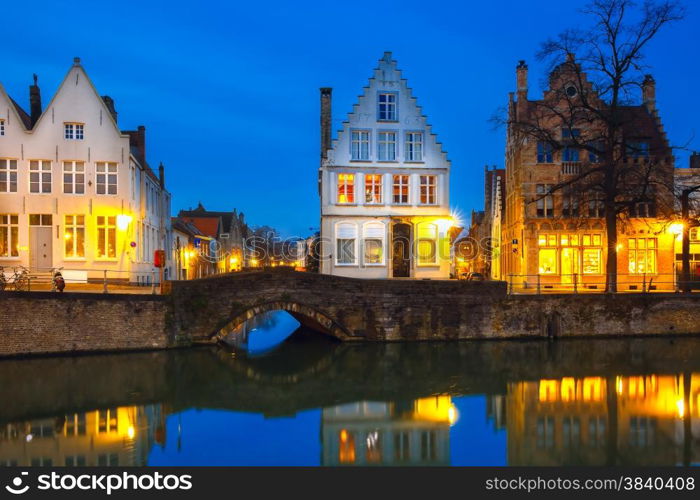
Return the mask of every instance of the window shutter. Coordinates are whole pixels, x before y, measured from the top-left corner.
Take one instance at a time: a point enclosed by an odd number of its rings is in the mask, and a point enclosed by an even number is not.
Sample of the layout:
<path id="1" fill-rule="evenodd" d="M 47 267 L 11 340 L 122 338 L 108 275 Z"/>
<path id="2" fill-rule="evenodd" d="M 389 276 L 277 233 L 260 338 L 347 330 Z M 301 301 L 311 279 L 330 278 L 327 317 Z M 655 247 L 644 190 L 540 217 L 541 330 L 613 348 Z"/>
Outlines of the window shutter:
<path id="1" fill-rule="evenodd" d="M 337 227 L 337 232 L 336 237 L 340 239 L 350 239 L 356 237 L 357 229 L 355 225 L 346 223 L 344 224 L 339 224 Z"/>

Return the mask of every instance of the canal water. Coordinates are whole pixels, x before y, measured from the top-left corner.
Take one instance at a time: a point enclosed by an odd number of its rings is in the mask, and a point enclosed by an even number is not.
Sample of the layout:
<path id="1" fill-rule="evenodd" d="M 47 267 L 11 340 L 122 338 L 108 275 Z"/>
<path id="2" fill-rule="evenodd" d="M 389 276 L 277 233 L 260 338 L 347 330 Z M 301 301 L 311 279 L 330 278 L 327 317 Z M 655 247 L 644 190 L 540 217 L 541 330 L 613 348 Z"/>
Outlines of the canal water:
<path id="1" fill-rule="evenodd" d="M 434 343 L 347 345 L 299 328 L 285 340 L 299 324 L 280 311 L 249 325 L 247 351 L 217 347 L 126 354 L 1 360 L 0 369 L 0 465 L 457 465 L 564 465 L 643 464 L 678 465 L 700 463 L 700 338 L 682 338 Z"/>

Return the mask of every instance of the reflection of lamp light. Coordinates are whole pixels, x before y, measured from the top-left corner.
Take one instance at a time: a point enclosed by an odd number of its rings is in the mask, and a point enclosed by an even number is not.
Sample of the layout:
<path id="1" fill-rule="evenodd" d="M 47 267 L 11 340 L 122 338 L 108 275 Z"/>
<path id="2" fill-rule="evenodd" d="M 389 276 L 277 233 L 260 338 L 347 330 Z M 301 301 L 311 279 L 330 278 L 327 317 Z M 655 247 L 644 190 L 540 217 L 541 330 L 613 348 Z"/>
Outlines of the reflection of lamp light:
<path id="1" fill-rule="evenodd" d="M 679 223 L 674 223 L 669 226 L 668 231 L 668 232 L 677 236 L 683 233 L 684 225 L 682 222 L 677 222 Z"/>
<path id="2" fill-rule="evenodd" d="M 134 427 L 130 425 L 127 430 L 127 434 L 129 438 L 129 439 L 133 439 L 135 435 L 135 431 Z"/>
<path id="3" fill-rule="evenodd" d="M 679 418 L 683 418 L 685 413 L 685 404 L 683 400 L 684 399 L 678 399 L 676 403 Z"/>
<path id="4" fill-rule="evenodd" d="M 459 413 L 457 409 L 453 404 L 448 410 L 448 419 L 451 426 L 455 424 L 458 421 L 459 417 Z"/>
<path id="5" fill-rule="evenodd" d="M 257 266 L 258 264 L 258 260 L 256 259 L 251 259 L 250 263 L 252 267 L 253 266 Z"/>
<path id="6" fill-rule="evenodd" d="M 117 216 L 117 226 L 119 230 L 124 231 L 127 229 L 133 218 L 129 215 L 121 214 Z"/>

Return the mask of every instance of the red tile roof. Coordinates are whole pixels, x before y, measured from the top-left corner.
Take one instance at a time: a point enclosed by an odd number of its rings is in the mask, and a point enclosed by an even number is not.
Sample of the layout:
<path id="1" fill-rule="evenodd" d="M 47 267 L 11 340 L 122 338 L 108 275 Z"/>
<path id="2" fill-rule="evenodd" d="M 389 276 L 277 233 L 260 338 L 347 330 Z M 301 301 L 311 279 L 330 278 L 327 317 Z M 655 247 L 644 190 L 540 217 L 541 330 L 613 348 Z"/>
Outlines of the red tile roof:
<path id="1" fill-rule="evenodd" d="M 199 229 L 202 235 L 209 236 L 213 238 L 217 238 L 218 234 L 220 219 L 212 217 L 180 217 L 184 220 L 192 224 Z"/>

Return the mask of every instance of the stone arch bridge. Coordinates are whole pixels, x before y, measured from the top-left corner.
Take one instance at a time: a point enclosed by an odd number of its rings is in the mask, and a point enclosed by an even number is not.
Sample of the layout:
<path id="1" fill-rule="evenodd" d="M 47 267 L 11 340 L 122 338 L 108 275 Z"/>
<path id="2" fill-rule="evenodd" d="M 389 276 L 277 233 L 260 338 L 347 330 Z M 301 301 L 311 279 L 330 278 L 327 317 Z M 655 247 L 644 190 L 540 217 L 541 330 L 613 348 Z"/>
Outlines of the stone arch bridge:
<path id="1" fill-rule="evenodd" d="M 506 298 L 506 286 L 503 282 L 477 283 L 449 280 L 364 280 L 275 269 L 219 275 L 198 280 L 172 282 L 170 293 L 172 304 L 170 322 L 180 336 L 196 341 L 214 341 L 221 340 L 245 321 L 261 313 L 276 310 L 286 310 L 303 325 L 343 341 L 378 341 L 470 338 L 490 329 L 486 326 L 491 323 L 491 302 Z"/>

